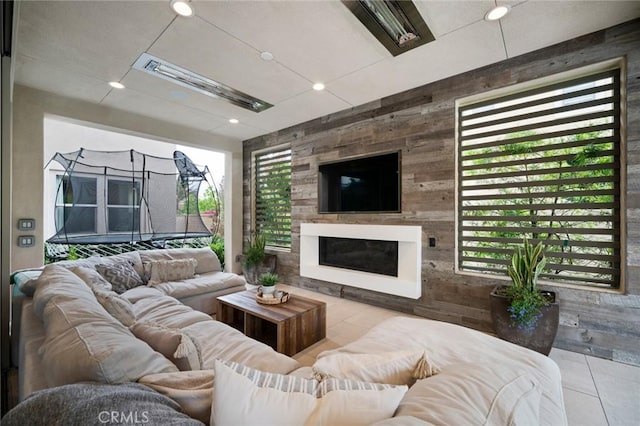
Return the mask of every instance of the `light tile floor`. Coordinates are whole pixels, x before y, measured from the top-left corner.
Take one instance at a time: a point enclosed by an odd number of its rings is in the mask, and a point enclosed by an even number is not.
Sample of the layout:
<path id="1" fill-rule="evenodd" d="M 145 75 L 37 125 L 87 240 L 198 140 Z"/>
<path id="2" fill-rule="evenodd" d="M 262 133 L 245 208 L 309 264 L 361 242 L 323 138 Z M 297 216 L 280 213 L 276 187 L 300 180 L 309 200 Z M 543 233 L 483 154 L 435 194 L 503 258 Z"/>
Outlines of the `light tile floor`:
<path id="1" fill-rule="evenodd" d="M 549 356 L 559 365 L 562 374 L 563 390 L 569 426 L 640 426 L 640 368 L 594 357 L 554 348 Z M 357 339 L 382 320 L 395 316 L 412 316 L 406 314 L 318 293 L 295 287 L 283 286 L 286 291 L 327 302 L 327 338 L 293 356 L 304 365 L 312 365 L 320 352 L 338 347 Z"/>

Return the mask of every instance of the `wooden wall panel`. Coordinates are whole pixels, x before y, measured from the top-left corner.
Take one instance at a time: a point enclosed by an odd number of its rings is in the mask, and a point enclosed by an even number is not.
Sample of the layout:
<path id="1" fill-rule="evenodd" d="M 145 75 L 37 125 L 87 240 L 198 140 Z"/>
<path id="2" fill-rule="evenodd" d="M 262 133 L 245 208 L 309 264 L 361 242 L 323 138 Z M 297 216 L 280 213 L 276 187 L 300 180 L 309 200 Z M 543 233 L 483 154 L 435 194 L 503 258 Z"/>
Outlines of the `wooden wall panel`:
<path id="1" fill-rule="evenodd" d="M 279 264 L 278 271 L 286 283 L 337 296 L 491 332 L 488 295 L 493 285 L 505 282 L 498 278 L 455 273 L 455 103 L 456 99 L 524 82 L 618 57 L 626 57 L 627 136 L 624 154 L 626 161 L 626 285 L 622 294 L 563 287 L 549 287 L 558 293 L 561 306 L 561 327 L 554 346 L 625 362 L 640 365 L 640 270 L 640 19 L 605 30 L 359 106 L 244 142 L 244 210 L 245 236 L 250 231 L 250 172 L 252 151 L 287 143 L 291 144 L 293 165 L 292 182 L 292 249 L 290 253 L 278 252 Z M 423 256 L 422 297 L 416 301 L 299 276 L 299 225 L 304 222 L 420 225 L 423 229 Z M 317 209 L 317 164 L 355 156 L 381 153 L 400 150 L 402 167 L 402 212 L 393 214 L 318 214 Z M 437 247 L 428 247 L 428 237 L 436 237 Z"/>

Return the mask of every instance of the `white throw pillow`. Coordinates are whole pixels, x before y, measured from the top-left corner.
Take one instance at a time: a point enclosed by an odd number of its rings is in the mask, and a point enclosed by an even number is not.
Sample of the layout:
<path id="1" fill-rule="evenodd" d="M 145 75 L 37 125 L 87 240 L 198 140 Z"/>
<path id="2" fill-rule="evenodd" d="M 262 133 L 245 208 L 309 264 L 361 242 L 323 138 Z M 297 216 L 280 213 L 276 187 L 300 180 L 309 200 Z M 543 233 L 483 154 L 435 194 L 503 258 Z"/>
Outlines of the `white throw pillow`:
<path id="1" fill-rule="evenodd" d="M 367 425 L 391 417 L 407 390 L 407 386 L 397 386 L 367 383 L 333 378 L 328 378 L 321 381 L 259 371 L 233 362 L 222 362 L 217 360 L 214 367 L 215 373 L 211 419 L 211 424 L 222 425 L 258 424 L 283 426 L 288 425 Z"/>
<path id="2" fill-rule="evenodd" d="M 420 361 L 424 355 L 424 351 L 420 350 L 398 351 L 370 354 L 346 353 L 330 351 L 321 353 L 313 366 L 314 373 L 319 375 L 360 381 L 398 385 L 406 385 L 411 386 L 415 381 L 413 375 Z"/>
<path id="3" fill-rule="evenodd" d="M 194 259 L 179 259 L 175 260 L 164 260 L 152 261 L 144 264 L 145 272 L 145 276 L 148 277 L 148 284 L 153 285 L 165 282 L 174 281 L 178 281 L 194 277 L 197 265 L 197 261 Z"/>

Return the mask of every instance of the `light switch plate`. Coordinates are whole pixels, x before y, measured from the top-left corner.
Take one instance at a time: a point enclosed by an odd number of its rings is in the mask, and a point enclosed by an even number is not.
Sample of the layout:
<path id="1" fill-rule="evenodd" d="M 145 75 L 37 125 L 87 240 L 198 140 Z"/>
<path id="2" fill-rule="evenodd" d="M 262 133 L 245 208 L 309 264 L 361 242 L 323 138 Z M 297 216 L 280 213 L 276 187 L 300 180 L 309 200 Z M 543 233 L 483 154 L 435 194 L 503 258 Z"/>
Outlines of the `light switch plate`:
<path id="1" fill-rule="evenodd" d="M 18 237 L 18 247 L 31 247 L 35 245 L 35 236 L 33 235 L 23 235 Z"/>
<path id="2" fill-rule="evenodd" d="M 18 222 L 18 230 L 23 231 L 30 231 L 35 229 L 35 219 L 19 219 Z"/>

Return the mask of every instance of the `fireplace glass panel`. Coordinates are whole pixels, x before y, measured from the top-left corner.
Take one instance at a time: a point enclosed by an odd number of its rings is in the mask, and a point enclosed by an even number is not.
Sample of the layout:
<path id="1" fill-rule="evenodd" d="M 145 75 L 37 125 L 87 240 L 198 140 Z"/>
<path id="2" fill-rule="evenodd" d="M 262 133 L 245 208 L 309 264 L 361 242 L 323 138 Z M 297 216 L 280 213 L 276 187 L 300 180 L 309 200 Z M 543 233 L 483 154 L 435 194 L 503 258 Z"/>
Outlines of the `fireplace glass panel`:
<path id="1" fill-rule="evenodd" d="M 325 237 L 320 236 L 319 239 L 319 264 L 322 265 L 354 270 L 397 277 L 398 275 L 398 241 L 391 241 L 360 239 Z"/>

